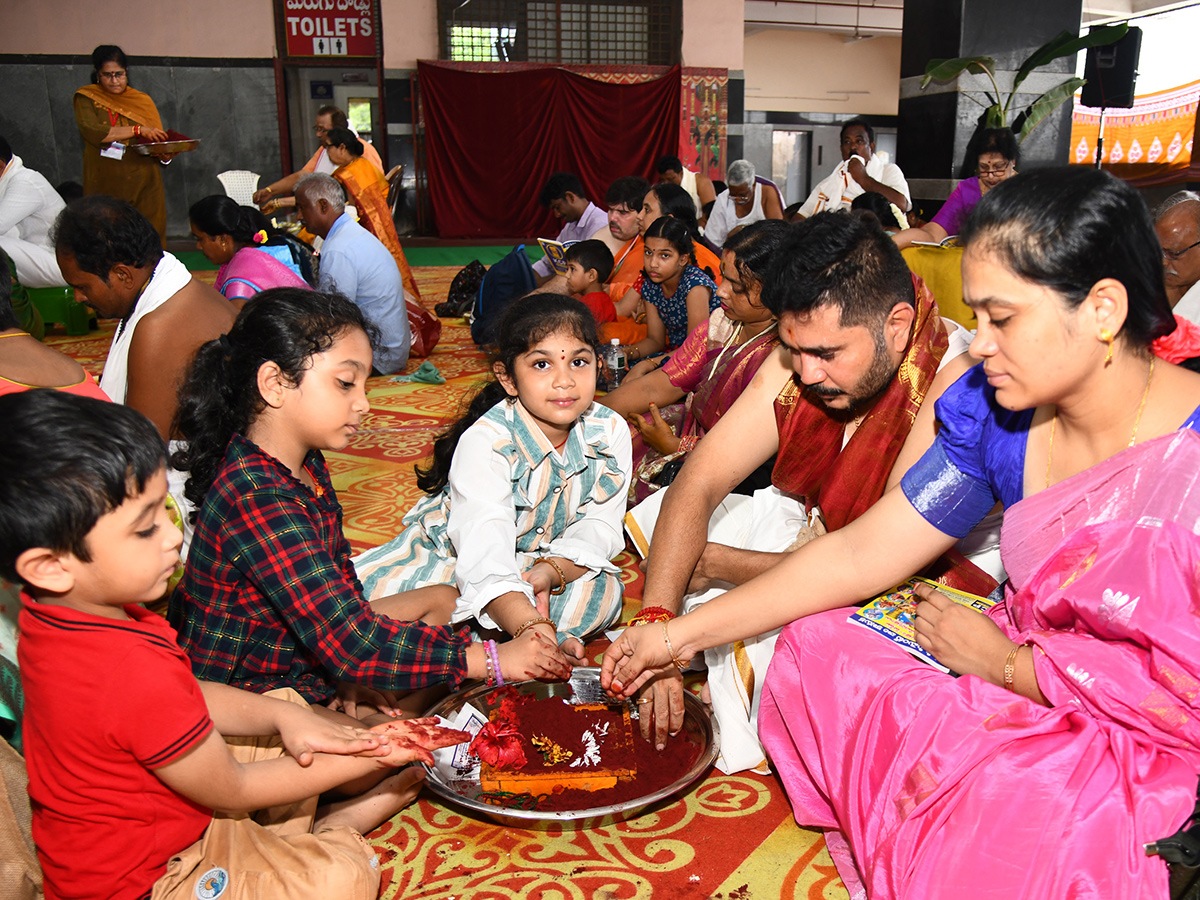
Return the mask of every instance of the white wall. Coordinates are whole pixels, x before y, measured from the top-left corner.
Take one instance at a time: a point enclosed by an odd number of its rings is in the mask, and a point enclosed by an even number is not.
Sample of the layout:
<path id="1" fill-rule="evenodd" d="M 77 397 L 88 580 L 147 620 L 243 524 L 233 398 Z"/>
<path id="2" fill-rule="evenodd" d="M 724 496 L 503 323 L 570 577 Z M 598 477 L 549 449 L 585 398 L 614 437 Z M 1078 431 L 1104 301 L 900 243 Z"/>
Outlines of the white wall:
<path id="1" fill-rule="evenodd" d="M 898 112 L 901 38 L 897 37 L 880 37 L 848 43 L 840 35 L 789 29 L 769 29 L 746 35 L 744 44 L 745 106 L 747 110 L 893 115 Z"/>

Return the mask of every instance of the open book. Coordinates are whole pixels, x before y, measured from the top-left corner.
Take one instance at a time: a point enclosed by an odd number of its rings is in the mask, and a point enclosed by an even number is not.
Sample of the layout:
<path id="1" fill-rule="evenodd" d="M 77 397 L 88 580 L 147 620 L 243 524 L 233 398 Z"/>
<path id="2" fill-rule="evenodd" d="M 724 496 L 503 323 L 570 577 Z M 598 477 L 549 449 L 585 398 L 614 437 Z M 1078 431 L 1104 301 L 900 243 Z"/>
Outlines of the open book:
<path id="1" fill-rule="evenodd" d="M 945 672 L 950 670 L 940 663 L 916 642 L 913 624 L 916 604 L 918 600 L 914 593 L 914 587 L 918 584 L 929 584 L 958 604 L 985 614 L 996 602 L 992 600 L 957 590 L 927 579 L 917 577 L 911 579 L 875 598 L 852 614 L 848 620 L 855 624 L 869 629 L 897 645 L 919 659 Z"/>
<path id="2" fill-rule="evenodd" d="M 918 241 L 912 241 L 912 246 L 935 247 L 950 247 L 958 245 L 958 235 L 949 235 L 940 242 Z"/>
<path id="3" fill-rule="evenodd" d="M 565 249 L 578 241 L 561 242 L 554 240 L 538 238 L 538 242 L 545 254 L 547 259 L 557 274 L 566 274 L 567 264 L 565 257 Z"/>

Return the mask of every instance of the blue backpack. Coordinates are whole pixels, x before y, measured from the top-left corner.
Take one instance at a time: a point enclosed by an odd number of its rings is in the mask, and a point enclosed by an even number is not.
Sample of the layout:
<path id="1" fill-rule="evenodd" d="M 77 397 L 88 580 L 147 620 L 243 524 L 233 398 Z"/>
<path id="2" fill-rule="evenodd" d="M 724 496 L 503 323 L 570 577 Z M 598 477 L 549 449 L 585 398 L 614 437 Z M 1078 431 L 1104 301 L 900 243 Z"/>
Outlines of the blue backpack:
<path id="1" fill-rule="evenodd" d="M 525 252 L 525 244 L 519 244 L 501 260 L 491 266 L 484 276 L 472 311 L 471 336 L 475 343 L 481 346 L 495 342 L 499 321 L 512 302 L 534 290 L 537 285 L 532 266 Z"/>

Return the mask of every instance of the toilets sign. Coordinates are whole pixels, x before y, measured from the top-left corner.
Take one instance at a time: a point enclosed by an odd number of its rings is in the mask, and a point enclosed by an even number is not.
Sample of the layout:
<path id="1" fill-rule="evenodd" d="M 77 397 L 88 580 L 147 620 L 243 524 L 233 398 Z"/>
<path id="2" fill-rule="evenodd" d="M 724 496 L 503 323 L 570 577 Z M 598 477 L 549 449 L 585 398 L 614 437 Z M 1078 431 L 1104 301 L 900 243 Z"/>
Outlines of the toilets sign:
<path id="1" fill-rule="evenodd" d="M 286 40 L 286 55 L 292 57 L 332 56 L 337 57 L 376 57 L 377 0 L 286 0 L 283 4 L 283 28 Z"/>

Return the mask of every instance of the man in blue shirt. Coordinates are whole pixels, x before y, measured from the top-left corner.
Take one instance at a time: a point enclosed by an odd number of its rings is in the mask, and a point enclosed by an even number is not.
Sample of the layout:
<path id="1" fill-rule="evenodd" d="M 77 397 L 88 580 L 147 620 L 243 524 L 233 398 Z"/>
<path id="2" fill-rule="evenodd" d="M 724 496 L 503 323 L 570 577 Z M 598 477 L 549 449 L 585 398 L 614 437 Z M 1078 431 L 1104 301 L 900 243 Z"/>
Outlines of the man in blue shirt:
<path id="1" fill-rule="evenodd" d="M 381 242 L 345 213 L 345 198 L 341 185 L 329 175 L 311 173 L 300 180 L 295 188 L 296 208 L 302 221 L 310 232 L 324 239 L 319 258 L 320 268 L 319 289 L 328 291 L 337 290 L 357 303 L 365 316 L 380 332 L 380 339 L 374 348 L 374 368 L 384 374 L 392 374 L 401 370 L 409 359 L 411 338 L 401 276 L 393 257 Z"/>

